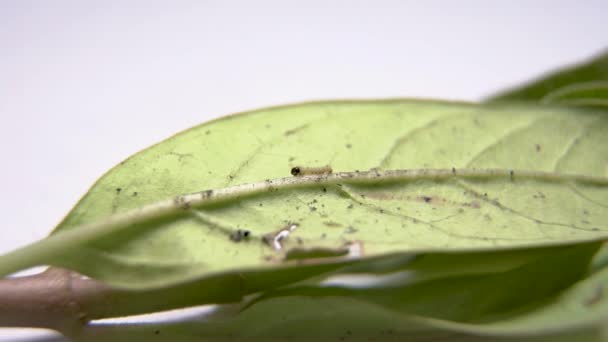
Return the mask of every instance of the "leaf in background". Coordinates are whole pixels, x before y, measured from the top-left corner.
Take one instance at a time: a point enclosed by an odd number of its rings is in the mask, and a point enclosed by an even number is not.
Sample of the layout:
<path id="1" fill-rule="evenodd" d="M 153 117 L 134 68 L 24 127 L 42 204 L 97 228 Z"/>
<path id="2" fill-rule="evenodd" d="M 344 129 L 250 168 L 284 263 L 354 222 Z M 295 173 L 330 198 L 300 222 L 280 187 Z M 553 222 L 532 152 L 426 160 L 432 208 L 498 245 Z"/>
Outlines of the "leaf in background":
<path id="1" fill-rule="evenodd" d="M 305 296 L 312 298 L 325 297 L 343 297 L 354 298 L 374 303 L 401 313 L 457 322 L 490 322 L 501 321 L 520 314 L 523 308 L 529 308 L 534 304 L 553 296 L 582 278 L 585 274 L 590 260 L 599 247 L 599 243 L 590 243 L 546 249 L 543 257 L 531 260 L 527 263 L 505 270 L 488 270 L 484 272 L 470 272 L 466 266 L 453 269 L 453 274 L 446 274 L 440 277 L 429 277 L 425 268 L 412 272 L 410 268 L 389 277 L 380 278 L 374 283 L 352 282 L 342 282 L 343 276 L 334 279 L 330 278 L 322 283 L 311 286 L 294 286 L 265 293 L 250 305 L 276 297 Z M 543 326 L 536 326 L 540 331 Z M 437 263 L 435 267 L 444 265 Z M 494 257 L 488 252 L 488 257 Z"/>
<path id="2" fill-rule="evenodd" d="M 558 70 L 520 87 L 502 92 L 489 98 L 488 101 L 494 102 L 505 101 L 520 101 L 542 103 L 550 103 L 575 106 L 586 106 L 607 108 L 608 104 L 608 52 L 604 52 L 591 60 L 574 66 Z"/>
<path id="3" fill-rule="evenodd" d="M 548 104 L 554 104 L 572 106 L 608 107 L 608 81 L 591 81 L 593 82 L 579 83 L 563 87 L 548 94 L 541 100 L 541 103 Z"/>
<path id="4" fill-rule="evenodd" d="M 158 342 L 223 341 L 313 341 L 324 342 L 347 341 L 351 342 L 364 341 L 406 341 L 419 342 L 438 341 L 461 342 L 484 342 L 488 341 L 501 342 L 603 342 L 606 331 L 600 327 L 569 331 L 552 334 L 536 334 L 512 337 L 503 337 L 434 331 L 430 327 L 427 331 L 412 333 L 401 317 L 396 317 L 389 311 L 362 303 L 345 300 L 323 300 L 318 303 L 312 303 L 299 298 L 286 301 L 279 301 L 271 307 L 260 308 L 260 312 L 276 311 L 282 306 L 301 306 L 305 313 L 301 319 L 301 325 L 290 321 L 285 328 L 276 327 L 275 332 L 285 337 L 261 337 L 254 333 L 247 334 L 246 330 L 250 325 L 229 324 L 234 332 L 226 332 L 222 335 L 209 334 L 208 330 L 198 331 L 197 323 L 173 325 L 152 324 L 143 326 L 129 325 L 97 327 L 77 341 L 98 342 L 147 342 L 151 340 Z M 299 336 L 288 331 L 309 327 L 305 335 Z M 316 309 L 327 311 L 324 315 L 311 314 Z M 281 319 L 274 312 L 271 319 Z M 399 325 L 397 329 L 391 327 Z"/>
<path id="5" fill-rule="evenodd" d="M 536 273 L 542 277 L 535 286 L 540 289 L 543 282 L 552 288 L 560 284 L 564 287 L 576 280 L 578 275 L 586 269 L 588 255 L 596 250 L 597 243 L 590 244 L 564 245 L 546 247 L 489 251 L 462 252 L 438 252 L 423 254 L 414 254 L 402 253 L 373 258 L 340 268 L 338 264 L 301 265 L 297 268 L 291 268 L 283 270 L 250 271 L 237 274 L 214 276 L 178 284 L 168 288 L 152 289 L 115 289 L 102 296 L 102 303 L 87 303 L 83 306 L 93 308 L 87 312 L 89 319 L 108 318 L 110 313 L 116 316 L 120 316 L 174 309 L 182 307 L 211 303 L 226 303 L 239 301 L 249 294 L 271 290 L 291 283 L 316 285 L 321 281 L 325 281 L 332 272 L 350 277 L 359 273 L 368 274 L 383 274 L 394 281 L 383 284 L 387 286 L 416 286 L 424 288 L 428 282 L 439 279 L 444 280 L 459 277 L 465 280 L 465 287 L 475 288 L 479 278 L 491 274 L 515 272 L 527 265 L 543 263 L 560 264 L 552 278 L 547 276 L 543 270 Z M 304 296 L 310 294 L 307 288 L 290 288 L 269 293 L 257 299 L 301 292 Z M 570 258 L 571 252 L 567 261 L 557 259 L 570 249 L 578 251 L 584 258 Z M 571 265 L 565 269 L 571 272 L 559 272 L 566 265 Z M 329 281 L 335 281 L 336 277 L 331 277 Z"/>
<path id="6" fill-rule="evenodd" d="M 337 292 L 335 296 L 311 297 L 303 294 L 284 297 L 276 297 L 260 301 L 237 316 L 225 319 L 164 324 L 105 326 L 93 326 L 85 329 L 79 339 L 83 341 L 143 341 L 149 339 L 157 341 L 182 341 L 205 340 L 221 341 L 236 340 L 290 341 L 295 340 L 337 341 L 396 340 L 426 341 L 439 338 L 451 341 L 484 341 L 488 340 L 523 341 L 547 341 L 564 340 L 603 341 L 600 323 L 608 319 L 608 300 L 604 294 L 608 280 L 608 270 L 603 270 L 584 279 L 559 294 L 545 294 L 536 301 L 509 316 L 479 318 L 472 322 L 457 322 L 411 313 L 398 305 L 403 304 L 411 307 L 411 302 L 401 300 L 410 294 L 402 290 L 391 305 L 379 302 L 374 303 L 364 296 L 350 295 L 344 296 Z M 502 275 L 498 273 L 490 277 L 498 287 L 498 299 L 495 299 L 490 286 L 482 293 L 474 293 L 474 289 L 461 288 L 452 278 L 446 278 L 444 289 L 452 288 L 452 298 L 433 297 L 433 289 L 422 298 L 416 298 L 417 302 L 436 301 L 434 308 L 424 304 L 418 308 L 428 311 L 433 309 L 441 311 L 453 310 L 474 311 L 465 306 L 472 302 L 478 309 L 486 298 L 489 304 L 503 303 L 509 305 L 508 298 L 501 295 L 513 284 L 520 284 L 511 290 L 512 298 L 517 299 L 516 295 L 528 296 L 520 301 L 532 298 L 543 289 L 533 289 L 534 284 L 526 283 L 524 277 L 531 269 L 516 271 L 521 273 L 512 281 L 510 271 Z M 584 248 L 574 248 L 558 257 L 554 261 L 566 261 L 564 267 L 573 266 L 589 257 Z M 541 263 L 537 265 L 542 273 L 558 274 L 560 270 L 548 268 Z M 521 285 L 530 288 L 534 293 L 530 294 L 523 292 Z M 532 275 L 531 281 L 543 279 L 538 275 Z M 578 262 L 570 263 L 568 257 L 578 258 Z M 506 282 L 499 282 L 501 275 Z M 386 298 L 390 301 L 390 294 L 385 294 Z M 378 296 L 384 295 L 378 290 Z M 545 285 L 550 285 L 549 278 Z"/>
<path id="7" fill-rule="evenodd" d="M 482 105 L 397 100 L 314 103 L 267 109 L 222 119 L 190 129 L 129 158 L 100 179 L 47 240 L 2 257 L 0 267 L 5 272 L 44 263 L 70 268 L 113 285 L 131 289 L 169 286 L 223 273 L 281 268 L 287 272 L 305 260 L 284 262 L 285 252 L 293 257 L 304 249 L 315 249 L 323 253 L 340 254 L 348 244 L 359 246 L 358 256 L 378 256 L 391 253 L 456 250 L 478 250 L 595 240 L 608 236 L 608 195 L 606 177 L 608 158 L 608 117 L 597 111 L 514 106 Z M 113 230 L 81 231 L 77 228 L 178 194 L 284 177 L 295 165 L 316 166 L 328 164 L 336 171 L 380 169 L 436 168 L 445 170 L 483 168 L 503 169 L 502 173 L 476 178 L 453 176 L 441 178 L 418 176 L 405 180 L 367 184 L 319 182 L 299 187 L 275 187 L 273 191 L 237 197 L 225 202 L 194 208 Z M 262 241 L 264 236 L 285 227 L 291 221 L 299 225 L 278 251 Z M 508 173 L 510 169 L 549 172 L 547 176 L 527 177 Z M 251 236 L 238 242 L 230 238 L 240 230 L 248 230 Z M 596 181 L 586 182 L 584 177 L 595 177 Z"/>
<path id="8" fill-rule="evenodd" d="M 579 278 L 593 252 L 599 246 L 595 244 L 566 248 L 545 259 L 505 272 L 489 273 L 476 279 L 464 279 L 460 275 L 404 287 L 382 287 L 375 289 L 318 288 L 314 291 L 301 288 L 283 291 L 284 296 L 266 297 L 234 317 L 180 323 L 131 326 L 94 326 L 87 328 L 79 339 L 85 341 L 138 341 L 153 338 L 160 341 L 212 340 L 217 341 L 251 339 L 274 341 L 305 340 L 332 341 L 336 340 L 363 341 L 371 339 L 426 341 L 439 338 L 455 341 L 512 340 L 523 341 L 552 341 L 558 338 L 594 341 L 602 341 L 597 324 L 608 319 L 608 301 L 603 294 L 608 280 L 608 271 L 604 270 L 581 280 L 564 291 L 557 293 L 567 277 Z"/>

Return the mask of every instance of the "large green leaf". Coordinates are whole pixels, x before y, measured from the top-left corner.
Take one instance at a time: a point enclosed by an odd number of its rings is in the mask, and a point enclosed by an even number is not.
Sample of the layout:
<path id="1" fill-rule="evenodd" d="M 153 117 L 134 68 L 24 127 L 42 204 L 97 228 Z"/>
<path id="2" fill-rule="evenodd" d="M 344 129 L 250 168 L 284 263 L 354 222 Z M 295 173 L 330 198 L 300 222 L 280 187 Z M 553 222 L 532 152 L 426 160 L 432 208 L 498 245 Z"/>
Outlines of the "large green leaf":
<path id="1" fill-rule="evenodd" d="M 331 255 L 330 261 L 339 263 L 389 253 L 459 250 L 483 250 L 604 239 L 608 234 L 608 181 L 606 177 L 608 157 L 608 118 L 602 112 L 587 110 L 395 100 L 312 103 L 268 109 L 229 117 L 190 129 L 131 157 L 100 178 L 49 238 L 0 258 L 0 271 L 4 274 L 41 263 L 67 267 L 114 285 L 134 289 L 172 285 L 218 274 L 279 268 L 287 271 L 301 263 L 315 263 L 310 255 Z M 276 179 L 287 176 L 294 165 L 318 166 L 329 164 L 337 172 L 353 172 L 328 176 Z M 262 238 L 290 223 L 299 224 L 278 252 Z M 174 195 L 261 181 L 258 191 L 250 191 L 251 185 L 191 195 L 201 201 L 190 205 Z M 411 172 L 389 180 L 390 173 L 373 171 L 363 180 L 354 170 L 434 168 L 439 170 Z M 222 201 L 204 201 L 227 191 L 234 191 Z M 248 230 L 251 236 L 234 242 L 238 230 Z M 169 198 L 168 205 L 138 208 Z"/>
<path id="2" fill-rule="evenodd" d="M 589 61 L 567 68 L 561 69 L 522 86 L 498 94 L 490 98 L 489 101 L 518 101 L 548 103 L 554 103 L 573 106 L 579 106 L 608 107 L 608 52 L 605 52 Z"/>

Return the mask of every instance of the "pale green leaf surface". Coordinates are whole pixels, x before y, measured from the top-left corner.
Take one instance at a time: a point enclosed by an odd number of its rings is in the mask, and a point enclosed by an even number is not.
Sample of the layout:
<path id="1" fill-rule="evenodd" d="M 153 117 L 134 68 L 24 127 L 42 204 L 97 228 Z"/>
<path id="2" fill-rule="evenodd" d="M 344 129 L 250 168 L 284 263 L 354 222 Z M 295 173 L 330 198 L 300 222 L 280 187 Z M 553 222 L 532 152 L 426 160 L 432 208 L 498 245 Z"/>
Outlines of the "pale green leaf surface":
<path id="1" fill-rule="evenodd" d="M 75 340 L 91 342 L 126 342 L 153 341 L 157 342 L 168 341 L 172 342 L 209 341 L 312 341 L 326 342 L 335 341 L 406 341 L 421 342 L 436 341 L 463 342 L 485 342 L 489 341 L 506 342 L 601 342 L 606 341 L 606 332 L 597 327 L 549 334 L 522 335 L 514 337 L 480 335 L 451 332 L 430 328 L 413 331 L 415 323 L 404 322 L 403 318 L 397 317 L 390 311 L 363 303 L 344 300 L 321 300 L 317 303 L 296 298 L 285 301 L 278 301 L 271 307 L 260 308 L 260 313 L 274 312 L 267 317 L 286 325 L 273 327 L 270 337 L 265 328 L 249 331 L 251 324 L 228 324 L 228 329 L 221 329 L 219 334 L 208 327 L 199 330 L 197 323 L 169 325 L 165 324 L 106 326 L 98 326 Z M 276 310 L 281 306 L 301 306 L 306 313 L 289 321 Z M 292 331 L 308 328 L 304 334 L 298 335 Z M 311 314 L 315 310 L 326 310 L 324 315 Z M 298 325 L 296 319 L 301 319 Z M 267 321 L 262 323 L 268 325 Z"/>
<path id="2" fill-rule="evenodd" d="M 588 183 L 556 178 L 519 178 L 516 170 L 512 177 L 489 176 L 476 179 L 452 178 L 440 180 L 426 178 L 375 184 L 323 184 L 285 189 L 248 196 L 137 224 L 90 241 L 62 240 L 52 252 L 42 253 L 50 243 L 43 242 L 20 254 L 21 267 L 49 264 L 68 267 L 117 286 L 136 288 L 166 285 L 228 271 L 272 267 L 284 264 L 283 255 L 261 241 L 261 237 L 294 222 L 300 225 L 283 243 L 284 251 L 299 248 L 341 249 L 348 243 L 360 243 L 365 257 L 387 253 L 505 248 L 601 239 L 608 235 L 608 194 L 606 182 Z M 336 171 L 419 168 L 490 168 L 540 171 L 606 177 L 608 161 L 608 118 L 601 112 L 567 109 L 493 105 L 489 106 L 403 100 L 384 101 L 322 102 L 274 108 L 228 117 L 190 129 L 133 156 L 103 176 L 56 229 L 50 240 L 84 224 L 180 194 L 288 176 L 290 167 L 330 165 Z M 228 237 L 238 229 L 248 229 L 252 235 L 247 241 L 235 242 Z"/>
<path id="3" fill-rule="evenodd" d="M 73 340 L 92 342 L 140 342 L 156 341 L 154 342 L 226 341 L 317 341 L 321 342 L 344 341 L 406 341 L 421 342 L 436 341 L 463 342 L 485 342 L 489 341 L 506 342 L 607 342 L 607 332 L 600 327 L 594 327 L 543 334 L 518 335 L 514 337 L 454 332 L 447 331 L 426 326 L 418 321 L 410 322 L 401 317 L 397 317 L 393 312 L 373 305 L 341 298 L 323 299 L 314 302 L 300 298 L 291 298 L 287 300 L 278 300 L 259 309 L 258 315 L 250 318 L 268 317 L 267 321 L 252 320 L 262 324 L 262 328 L 253 329 L 251 324 L 236 322 L 219 327 L 203 327 L 201 330 L 198 323 L 131 325 L 110 325 L 96 326 Z M 281 315 L 286 310 L 280 311 L 279 308 L 300 306 L 305 314 L 293 317 L 293 312 Z M 314 310 L 324 310 L 321 316 Z M 276 325 L 269 328 L 269 320 Z"/>

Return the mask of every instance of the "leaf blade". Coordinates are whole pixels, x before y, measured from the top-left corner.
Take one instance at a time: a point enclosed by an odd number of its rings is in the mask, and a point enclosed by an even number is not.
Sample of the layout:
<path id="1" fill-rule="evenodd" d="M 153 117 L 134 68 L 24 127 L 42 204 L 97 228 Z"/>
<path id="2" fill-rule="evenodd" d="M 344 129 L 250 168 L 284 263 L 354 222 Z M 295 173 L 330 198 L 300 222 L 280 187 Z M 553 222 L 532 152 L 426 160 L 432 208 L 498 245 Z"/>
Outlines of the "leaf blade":
<path id="1" fill-rule="evenodd" d="M 117 286 L 158 286 L 228 271 L 280 265 L 283 256 L 262 242 L 262 237 L 285 226 L 290 221 L 301 225 L 285 243 L 287 250 L 300 246 L 332 249 L 343 248 L 345 242 L 364 241 L 365 253 L 370 256 L 406 250 L 419 251 L 452 248 L 476 249 L 493 247 L 495 243 L 507 247 L 531 241 L 512 242 L 512 238 L 537 239 L 556 238 L 551 243 L 603 238 L 601 223 L 606 221 L 608 199 L 605 187 L 572 185 L 580 195 L 573 201 L 568 198 L 574 191 L 543 181 L 527 185 L 517 174 L 496 181 L 468 180 L 464 183 L 422 178 L 397 184 L 353 185 L 340 189 L 330 184 L 267 193 L 260 197 L 239 198 L 227 204 L 206 208 L 203 217 L 212 218 L 214 222 L 202 222 L 199 216 L 186 213 L 166 221 L 152 220 L 138 229 L 131 228 L 81 244 L 65 245 L 56 242 L 53 252 L 23 260 L 67 266 Z M 503 168 L 503 175 L 515 166 L 541 171 L 569 172 L 583 165 L 585 173 L 604 179 L 606 152 L 599 148 L 583 154 L 587 145 L 603 145 L 607 121 L 601 113 L 591 111 L 473 105 L 402 100 L 381 102 L 328 102 L 270 109 L 221 120 L 189 130 L 138 154 L 111 171 L 97 183 L 47 241 L 46 246 L 70 234 L 81 236 L 73 228 L 171 196 L 228 184 L 286 176 L 294 164 L 308 165 L 331 164 L 336 171 L 366 170 L 377 166 L 393 168 L 479 166 Z M 530 203 L 541 202 L 530 189 L 544 187 L 557 196 L 542 199 L 542 207 L 557 208 L 547 216 L 559 216 L 556 221 L 530 216 Z M 536 148 L 536 138 L 544 132 L 556 132 L 560 133 L 546 144 L 558 144 L 562 149 Z M 167 277 L 168 269 L 146 273 L 136 271 L 145 264 L 175 267 L 176 277 Z M 236 243 L 230 239 L 231 232 L 247 228 L 252 234 L 252 240 Z M 570 217 L 582 217 L 587 209 L 585 229 L 570 229 L 580 224 L 568 221 Z M 104 253 L 110 254 L 117 267 L 99 268 Z M 587 126 L 597 128 L 597 134 L 580 134 Z M 139 273 L 140 282 L 120 280 Z M 565 153 L 572 159 L 555 164 Z M 237 156 L 228 160 L 219 157 L 220 153 Z M 578 136 L 581 143 L 568 148 Z M 504 205 L 519 206 L 509 212 Z M 509 202 L 495 201 L 507 197 Z M 379 130 L 386 134 L 373 134 Z"/>

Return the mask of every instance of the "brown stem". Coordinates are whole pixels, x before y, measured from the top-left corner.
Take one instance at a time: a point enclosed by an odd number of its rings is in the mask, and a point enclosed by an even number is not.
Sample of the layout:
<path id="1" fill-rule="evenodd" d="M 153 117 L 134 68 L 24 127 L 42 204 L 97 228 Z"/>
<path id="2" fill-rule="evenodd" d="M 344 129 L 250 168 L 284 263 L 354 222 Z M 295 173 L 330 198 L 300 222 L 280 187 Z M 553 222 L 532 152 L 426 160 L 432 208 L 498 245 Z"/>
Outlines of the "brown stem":
<path id="1" fill-rule="evenodd" d="M 35 275 L 16 278 L 0 279 L 0 326 L 7 327 L 35 327 L 52 329 L 68 335 L 75 334 L 88 320 L 86 307 L 102 299 L 109 289 L 104 285 L 96 281 L 85 278 L 74 272 L 56 268 L 50 268 L 46 271 Z"/>

